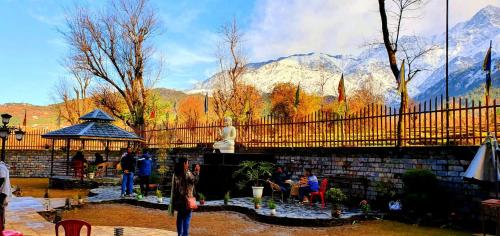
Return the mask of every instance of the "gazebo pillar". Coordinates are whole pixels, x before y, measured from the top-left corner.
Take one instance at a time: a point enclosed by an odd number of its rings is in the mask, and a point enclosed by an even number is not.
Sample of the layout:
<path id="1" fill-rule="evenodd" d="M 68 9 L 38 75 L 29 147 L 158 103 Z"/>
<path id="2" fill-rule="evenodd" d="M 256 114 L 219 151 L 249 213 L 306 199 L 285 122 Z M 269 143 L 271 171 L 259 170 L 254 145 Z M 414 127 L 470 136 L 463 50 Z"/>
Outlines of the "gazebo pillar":
<path id="1" fill-rule="evenodd" d="M 70 139 L 67 139 L 66 142 L 66 173 L 67 177 L 69 175 L 69 171 L 70 159 L 69 160 L 70 152 Z"/>
<path id="2" fill-rule="evenodd" d="M 52 139 L 52 143 L 51 158 L 50 176 L 52 177 L 54 175 L 53 172 L 54 161 L 55 147 L 55 139 Z"/>

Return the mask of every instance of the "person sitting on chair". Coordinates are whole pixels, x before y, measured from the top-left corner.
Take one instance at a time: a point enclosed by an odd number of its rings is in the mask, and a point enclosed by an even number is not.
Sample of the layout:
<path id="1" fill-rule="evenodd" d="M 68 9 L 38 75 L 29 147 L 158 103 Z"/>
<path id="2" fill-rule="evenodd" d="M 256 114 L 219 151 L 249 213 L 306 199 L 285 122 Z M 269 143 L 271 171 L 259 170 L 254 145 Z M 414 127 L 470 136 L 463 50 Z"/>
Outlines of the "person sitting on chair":
<path id="1" fill-rule="evenodd" d="M 98 165 L 105 162 L 102 155 L 99 153 L 95 153 L 95 159 L 94 164 L 97 165 Z"/>
<path id="2" fill-rule="evenodd" d="M 274 173 L 273 173 L 271 177 L 271 181 L 279 186 L 283 195 L 284 199 L 287 199 L 290 192 L 291 187 L 290 183 L 287 183 L 287 180 L 290 180 L 290 176 L 284 172 L 282 167 L 281 166 L 277 166 Z"/>
<path id="3" fill-rule="evenodd" d="M 307 183 L 305 184 L 301 184 L 300 188 L 299 189 L 299 200 L 303 202 L 305 196 L 309 196 L 310 193 L 319 191 L 319 186 L 317 177 L 314 175 L 313 174 L 310 168 L 306 168 L 304 173 L 306 178 L 307 178 Z"/>

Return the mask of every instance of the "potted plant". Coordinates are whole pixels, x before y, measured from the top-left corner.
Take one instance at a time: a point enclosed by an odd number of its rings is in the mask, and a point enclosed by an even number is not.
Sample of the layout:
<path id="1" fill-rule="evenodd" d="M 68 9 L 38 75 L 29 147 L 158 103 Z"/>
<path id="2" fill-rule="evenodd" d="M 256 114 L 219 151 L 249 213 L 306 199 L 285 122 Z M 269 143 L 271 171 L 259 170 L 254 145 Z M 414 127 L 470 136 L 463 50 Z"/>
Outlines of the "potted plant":
<path id="1" fill-rule="evenodd" d="M 359 204 L 359 206 L 364 214 L 366 219 L 368 213 L 372 212 L 371 211 L 371 207 L 367 200 L 362 200 Z"/>
<path id="2" fill-rule="evenodd" d="M 274 166 L 272 163 L 266 162 L 244 161 L 239 165 L 239 169 L 232 175 L 235 177 L 242 176 L 242 180 L 238 182 L 237 186 L 241 189 L 243 188 L 250 182 L 254 184 L 252 187 L 253 193 L 253 198 L 261 198 L 264 187 L 260 185 L 261 177 L 268 176 L 272 175 L 272 171 Z"/>
<path id="3" fill-rule="evenodd" d="M 205 198 L 204 194 L 200 193 L 197 195 L 199 195 L 199 199 L 200 205 L 204 205 L 205 203 Z"/>
<path id="4" fill-rule="evenodd" d="M 255 209 L 259 209 L 260 207 L 261 202 L 261 198 L 255 197 L 254 197 L 252 201 L 254 204 Z"/>
<path id="5" fill-rule="evenodd" d="M 83 204 L 84 200 L 81 194 L 79 193 L 77 196 L 77 200 L 79 204 Z"/>
<path id="6" fill-rule="evenodd" d="M 345 194 L 338 188 L 330 188 L 326 193 L 327 199 L 331 201 L 332 203 L 332 216 L 337 218 L 340 217 L 341 211 L 341 205 L 347 198 Z"/>
<path id="7" fill-rule="evenodd" d="M 87 176 L 88 174 L 89 179 L 94 179 L 95 175 L 96 170 L 97 172 L 97 167 L 98 166 L 94 165 L 91 164 L 87 166 L 86 170 Z"/>
<path id="8" fill-rule="evenodd" d="M 138 200 L 142 200 L 143 198 L 143 197 L 142 193 L 140 189 L 134 189 L 134 191 L 136 195 L 136 199 Z"/>
<path id="9" fill-rule="evenodd" d="M 228 203 L 230 199 L 230 193 L 228 190 L 224 196 L 224 205 L 228 205 Z"/>
<path id="10" fill-rule="evenodd" d="M 276 215 L 276 205 L 273 199 L 270 199 L 267 203 L 268 208 L 271 209 L 271 215 L 274 216 Z"/>
<path id="11" fill-rule="evenodd" d="M 162 203 L 163 201 L 163 197 L 162 193 L 158 188 L 155 193 L 156 193 L 156 195 L 158 203 Z"/>

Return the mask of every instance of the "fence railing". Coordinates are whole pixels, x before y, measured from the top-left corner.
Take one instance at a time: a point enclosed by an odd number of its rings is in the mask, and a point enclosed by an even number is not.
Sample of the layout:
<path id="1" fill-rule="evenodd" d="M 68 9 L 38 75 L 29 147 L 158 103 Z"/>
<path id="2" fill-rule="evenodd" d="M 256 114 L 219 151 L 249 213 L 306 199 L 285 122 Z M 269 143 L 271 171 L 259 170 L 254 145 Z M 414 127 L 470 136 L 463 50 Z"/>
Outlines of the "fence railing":
<path id="1" fill-rule="evenodd" d="M 343 116 L 333 113 L 317 112 L 299 119 L 286 119 L 279 117 L 269 116 L 234 124 L 238 133 L 236 142 L 246 148 L 259 147 L 304 147 L 395 146 L 397 142 L 397 126 L 399 118 L 398 109 L 380 105 L 371 105 L 359 111 Z M 450 99 L 448 112 L 449 122 L 448 129 L 446 123 L 447 111 L 443 97 L 437 98 L 409 107 L 403 114 L 402 146 L 470 145 L 479 145 L 490 132 L 498 138 L 498 127 L 499 123 L 497 112 L 499 105 L 496 99 L 486 104 L 467 99 L 455 98 Z M 220 138 L 219 133 L 223 126 L 220 122 L 191 123 L 187 124 L 172 124 L 165 128 L 147 131 L 145 138 L 150 147 L 193 147 L 210 145 Z"/>
<path id="2" fill-rule="evenodd" d="M 380 105 L 371 105 L 359 111 L 344 116 L 333 113 L 317 112 L 298 119 L 287 119 L 280 117 L 268 116 L 234 124 L 238 132 L 236 143 L 245 147 L 249 148 L 258 147 L 304 147 L 395 146 L 397 142 L 397 127 L 399 116 L 397 108 Z M 490 132 L 498 138 L 499 124 L 499 118 L 496 113 L 500 106 L 495 98 L 487 104 L 472 100 L 459 98 L 451 98 L 448 111 L 449 121 L 448 130 L 446 124 L 446 107 L 442 96 L 410 107 L 402 114 L 403 120 L 402 146 L 470 145 L 479 145 Z M 169 124 L 163 128 L 145 131 L 145 138 L 149 147 L 191 147 L 208 146 L 220 139 L 219 132 L 223 127 L 221 122 L 192 122 L 184 124 Z M 28 130 L 22 141 L 16 141 L 14 135 L 10 136 L 7 142 L 7 149 L 13 150 L 34 149 L 50 149 L 53 141 L 40 137 L 49 130 Z M 104 150 L 105 141 L 87 140 L 84 145 L 86 150 Z M 118 150 L 126 146 L 127 142 L 109 142 L 110 150 Z M 83 146 L 82 142 L 73 140 L 70 144 L 71 151 Z M 67 146 L 66 140 L 55 140 L 56 150 Z"/>

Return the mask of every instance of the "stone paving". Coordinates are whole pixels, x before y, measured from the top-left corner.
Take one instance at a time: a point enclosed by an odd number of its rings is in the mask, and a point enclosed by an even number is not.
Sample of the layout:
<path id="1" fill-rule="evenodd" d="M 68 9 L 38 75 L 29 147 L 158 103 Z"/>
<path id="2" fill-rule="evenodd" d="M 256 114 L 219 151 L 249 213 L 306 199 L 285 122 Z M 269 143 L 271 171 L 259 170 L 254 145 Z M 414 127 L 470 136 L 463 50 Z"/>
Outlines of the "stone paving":
<path id="1" fill-rule="evenodd" d="M 310 207 L 309 204 L 304 205 L 297 203 L 281 203 L 276 201 L 277 208 L 276 209 L 276 217 L 283 218 L 306 219 L 310 219 L 314 220 L 319 219 L 326 219 L 324 220 L 332 219 L 330 205 L 322 209 L 320 204 L 314 204 Z M 88 198 L 87 202 L 96 203 L 107 202 L 120 200 L 120 187 L 99 187 L 90 191 L 94 196 Z M 266 207 L 266 203 L 269 198 L 264 197 L 260 209 L 254 209 L 254 205 L 252 202 L 252 198 L 248 197 L 242 198 L 234 198 L 229 200 L 228 205 L 231 206 L 243 207 L 254 211 L 259 215 L 270 215 L 270 209 Z M 156 204 L 160 207 L 160 205 L 168 205 L 171 199 L 167 198 L 164 198 L 162 203 L 158 203 L 156 196 L 149 196 L 137 201 L 155 205 Z M 359 210 L 344 210 L 340 218 L 342 219 L 346 219 L 364 214 Z M 223 206 L 224 204 L 223 200 L 213 200 L 204 202 L 206 206 Z M 128 197 L 124 199 L 136 199 L 132 197 Z"/>
<path id="2" fill-rule="evenodd" d="M 36 212 L 45 211 L 47 204 L 45 199 L 29 197 L 13 197 L 9 203 L 6 213 L 6 229 L 22 232 L 26 236 L 50 236 L 55 235 L 55 225 L 47 221 L 40 215 Z M 115 226 L 124 228 L 124 235 L 159 236 L 178 235 L 174 232 L 157 229 L 135 227 L 119 226 Z M 91 231 L 92 235 L 97 235 L 101 236 L 109 235 L 113 235 L 114 227 L 108 226 L 92 226 Z M 56 208 L 64 206 L 65 199 L 59 198 L 50 198 L 50 208 Z M 61 234 L 63 231 L 61 228 L 60 230 Z"/>

